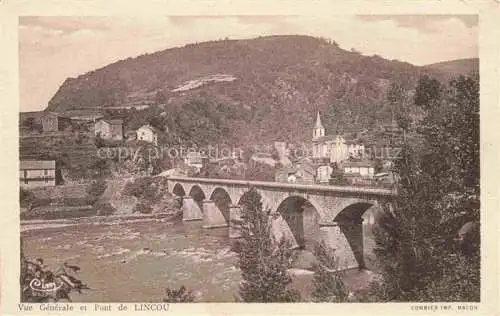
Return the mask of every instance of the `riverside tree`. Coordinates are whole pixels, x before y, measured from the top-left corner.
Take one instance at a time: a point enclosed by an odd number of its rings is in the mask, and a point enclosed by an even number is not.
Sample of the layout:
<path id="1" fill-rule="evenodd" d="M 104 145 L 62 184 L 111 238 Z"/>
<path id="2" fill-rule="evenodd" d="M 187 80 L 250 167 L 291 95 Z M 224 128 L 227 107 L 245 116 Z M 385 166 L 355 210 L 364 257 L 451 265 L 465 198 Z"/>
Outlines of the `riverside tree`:
<path id="1" fill-rule="evenodd" d="M 278 242 L 274 240 L 271 234 L 270 215 L 270 210 L 264 210 L 262 204 L 260 195 L 255 188 L 251 188 L 242 198 L 240 203 L 242 208 L 242 233 L 241 250 L 239 254 L 239 266 L 241 270 L 243 279 L 240 285 L 239 292 L 240 298 L 245 302 L 292 302 L 297 301 L 301 298 L 296 291 L 289 289 L 292 280 L 290 276 L 287 272 L 292 258 L 292 251 L 287 243 L 283 240 Z"/>
<path id="2" fill-rule="evenodd" d="M 459 77 L 451 82 L 447 88 L 435 80 L 424 78 L 420 80 L 416 90 L 415 104 L 427 112 L 419 129 L 424 145 L 421 149 L 415 150 L 415 144 L 405 143 L 395 167 L 401 180 L 398 199 L 394 201 L 392 210 L 386 209 L 382 227 L 377 233 L 377 247 L 375 251 L 382 267 L 383 282 L 375 285 L 373 293 L 381 301 L 480 301 L 479 229 L 464 231 L 461 227 L 479 227 L 469 223 L 479 223 L 479 80 L 473 77 Z M 470 247 L 463 248 L 464 239 Z"/>
<path id="3" fill-rule="evenodd" d="M 312 295 L 314 302 L 346 302 L 348 299 L 349 293 L 343 281 L 343 276 L 337 269 L 337 262 L 335 256 L 330 252 L 328 250 L 324 243 L 318 243 L 315 247 L 314 254 L 318 261 L 313 267 L 314 273 L 314 278 L 313 282 L 314 286 L 314 291 Z"/>

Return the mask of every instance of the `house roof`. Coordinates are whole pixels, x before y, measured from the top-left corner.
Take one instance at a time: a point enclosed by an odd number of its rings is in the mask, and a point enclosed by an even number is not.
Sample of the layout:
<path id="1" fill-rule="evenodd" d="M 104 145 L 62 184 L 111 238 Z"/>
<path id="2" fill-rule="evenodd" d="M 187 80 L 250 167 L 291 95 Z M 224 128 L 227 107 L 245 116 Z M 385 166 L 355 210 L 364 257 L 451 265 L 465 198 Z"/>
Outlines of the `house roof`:
<path id="1" fill-rule="evenodd" d="M 315 126 L 315 128 L 319 128 L 322 129 L 324 128 L 321 122 L 320 114 L 318 110 L 317 115 Z"/>
<path id="2" fill-rule="evenodd" d="M 374 167 L 375 164 L 374 161 L 369 160 L 355 161 L 357 160 L 353 161 L 348 160 L 343 162 L 342 163 L 342 167 Z"/>
<path id="3" fill-rule="evenodd" d="M 154 127 L 148 124 L 146 125 L 144 125 L 137 129 L 137 131 L 141 129 L 147 129 L 154 133 L 158 133 L 158 130 Z"/>
<path id="4" fill-rule="evenodd" d="M 312 175 L 315 175 L 316 171 L 316 168 L 311 164 L 299 164 L 301 165 L 297 166 L 297 170 L 302 170 L 306 173 L 308 173 Z"/>
<path id="5" fill-rule="evenodd" d="M 55 169 L 55 160 L 49 160 L 45 161 L 41 160 L 21 160 L 20 163 L 20 169 L 25 170 L 49 169 Z"/>
<path id="6" fill-rule="evenodd" d="M 71 118 L 65 114 L 63 114 L 55 112 L 42 112 L 44 113 L 40 116 L 43 118 L 45 117 L 49 117 L 66 118 Z"/>
<path id="7" fill-rule="evenodd" d="M 279 172 L 281 173 L 292 174 L 296 172 L 297 170 L 298 169 L 294 166 L 283 166 L 285 167 L 280 168 Z"/>
<path id="8" fill-rule="evenodd" d="M 313 142 L 314 143 L 334 142 L 336 141 L 337 136 L 339 136 L 343 139 L 345 144 L 349 145 L 350 144 L 362 144 L 363 142 L 349 134 L 337 135 L 332 135 L 334 134 L 330 135 L 326 135 L 322 137 L 314 139 Z"/>
<path id="9" fill-rule="evenodd" d="M 121 125 L 123 124 L 123 120 L 121 119 L 106 119 L 102 118 L 98 120 L 98 122 L 102 121 L 107 123 L 111 125 Z"/>
<path id="10" fill-rule="evenodd" d="M 327 135 L 314 139 L 313 140 L 314 143 L 318 142 L 320 143 L 330 141 L 335 141 L 337 135 Z"/>

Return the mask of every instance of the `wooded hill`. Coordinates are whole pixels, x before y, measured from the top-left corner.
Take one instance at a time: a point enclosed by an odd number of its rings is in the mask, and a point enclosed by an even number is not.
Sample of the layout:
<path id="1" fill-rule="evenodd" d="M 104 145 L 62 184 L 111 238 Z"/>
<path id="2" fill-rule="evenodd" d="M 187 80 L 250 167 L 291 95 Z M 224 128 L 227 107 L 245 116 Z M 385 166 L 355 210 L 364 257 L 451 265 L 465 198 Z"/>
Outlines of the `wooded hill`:
<path id="1" fill-rule="evenodd" d="M 65 113 L 84 110 L 95 111 L 113 110 L 115 114 L 125 118 L 127 128 L 133 128 L 147 121 L 177 139 L 208 142 L 224 139 L 239 143 L 259 141 L 308 141 L 311 137 L 311 130 L 317 110 L 321 111 L 327 134 L 350 129 L 365 129 L 391 121 L 391 109 L 386 102 L 386 91 L 392 82 L 396 82 L 409 89 L 413 89 L 420 75 L 428 75 L 444 82 L 471 68 L 458 66 L 463 62 L 457 61 L 453 67 L 443 64 L 421 67 L 397 60 L 388 60 L 376 55 L 365 56 L 358 52 L 341 49 L 335 42 L 319 38 L 291 35 L 262 37 L 248 40 L 224 40 L 186 45 L 116 62 L 105 67 L 65 81 L 50 101 L 47 110 Z M 465 62 L 471 65 L 478 64 L 476 60 Z"/>

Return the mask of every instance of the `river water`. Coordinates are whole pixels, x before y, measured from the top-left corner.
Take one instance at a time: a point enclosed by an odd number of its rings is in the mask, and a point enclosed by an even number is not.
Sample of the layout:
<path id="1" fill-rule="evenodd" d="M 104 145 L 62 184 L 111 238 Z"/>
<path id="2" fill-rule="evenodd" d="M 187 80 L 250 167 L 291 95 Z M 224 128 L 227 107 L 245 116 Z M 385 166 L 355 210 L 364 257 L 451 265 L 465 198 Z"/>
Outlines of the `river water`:
<path id="1" fill-rule="evenodd" d="M 114 220 L 106 223 L 86 220 L 66 226 L 61 222 L 52 227 L 23 231 L 22 236 L 25 256 L 30 259 L 43 258 L 47 266 L 54 270 L 64 262 L 79 265 L 81 269 L 77 276 L 92 289 L 81 294 L 70 293 L 74 302 L 155 302 L 162 301 L 166 287 L 177 288 L 183 285 L 197 293 L 197 301 L 210 302 L 234 302 L 240 279 L 240 271 L 235 267 L 239 256 L 230 250 L 230 242 L 227 228 L 203 229 L 201 221 L 178 223 L 167 222 L 160 219 L 151 219 L 139 221 Z M 348 278 L 359 283 L 366 283 L 367 274 L 356 272 Z M 299 282 L 308 274 L 299 272 Z M 312 289 L 305 289 L 309 294 Z"/>
<path id="2" fill-rule="evenodd" d="M 182 285 L 198 292 L 199 300 L 214 302 L 234 302 L 233 294 L 236 293 L 240 275 L 239 271 L 235 266 L 237 254 L 229 250 L 228 228 L 208 230 L 201 228 L 201 222 L 182 223 L 176 224 L 159 220 L 150 220 L 139 222 L 119 222 L 104 224 L 86 223 L 63 227 L 47 228 L 22 232 L 25 256 L 29 258 L 43 258 L 48 267 L 54 269 L 64 262 L 78 265 L 82 268 L 78 275 L 92 290 L 86 291 L 82 294 L 72 293 L 72 300 L 79 302 L 138 302 L 161 301 L 166 287 L 178 288 Z"/>

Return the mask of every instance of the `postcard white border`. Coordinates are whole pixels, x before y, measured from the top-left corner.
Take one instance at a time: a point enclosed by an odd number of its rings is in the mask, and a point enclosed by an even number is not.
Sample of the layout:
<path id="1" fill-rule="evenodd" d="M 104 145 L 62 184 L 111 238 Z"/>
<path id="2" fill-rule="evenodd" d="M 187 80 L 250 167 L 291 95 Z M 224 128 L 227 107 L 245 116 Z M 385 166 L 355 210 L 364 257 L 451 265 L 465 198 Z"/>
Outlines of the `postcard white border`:
<path id="1" fill-rule="evenodd" d="M 33 314 L 54 315 L 58 313 L 19 313 L 19 237 L 18 172 L 18 51 L 18 16 L 52 16 L 167 15 L 318 15 L 373 14 L 479 14 L 480 32 L 481 102 L 481 150 L 482 254 L 482 274 L 481 301 L 478 311 L 465 313 L 479 315 L 492 315 L 498 313 L 498 286 L 500 279 L 498 273 L 498 220 L 499 164 L 498 145 L 499 93 L 500 89 L 498 68 L 500 61 L 499 41 L 500 3 L 495 0 L 487 1 L 470 1 L 466 0 L 446 1 L 427 0 L 423 1 L 358 1 L 354 0 L 338 1 L 279 1 L 247 0 L 231 1 L 227 0 L 195 1 L 156 0 L 140 1 L 110 0 L 75 0 L 71 1 L 51 0 L 38 1 L 0 0 L 0 125 L 2 129 L 0 140 L 2 146 L 0 162 L 0 189 L 2 193 L 1 236 L 0 266 L 2 271 L 0 282 L 2 292 L 0 307 L 3 315 L 28 315 Z M 340 304 L 313 304 L 309 303 L 287 304 L 197 303 L 193 304 L 172 304 L 169 314 L 204 315 L 224 315 L 228 314 L 251 315 L 256 314 L 289 315 L 350 314 L 385 315 L 392 314 L 400 315 L 431 314 L 412 310 L 411 306 L 421 305 L 412 303 Z M 92 315 L 129 314 L 134 312 L 92 313 Z M 440 315 L 463 314 L 455 311 L 450 313 L 439 311 Z M 64 315 L 86 315 L 91 313 L 72 312 Z M 432 303 L 438 307 L 441 303 Z M 115 311 L 119 304 L 115 303 Z"/>

